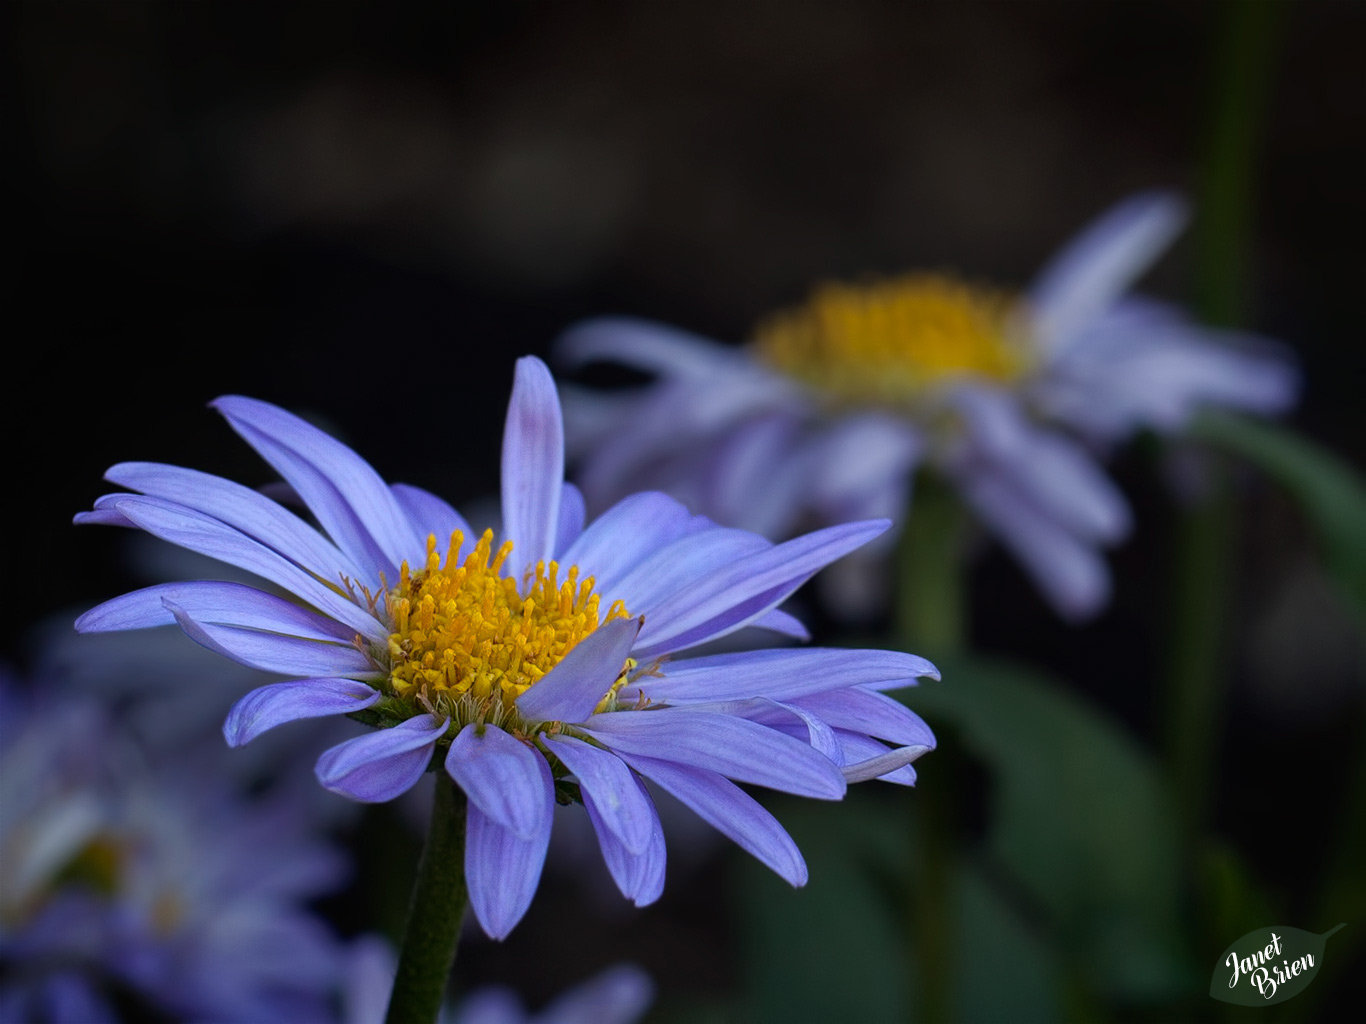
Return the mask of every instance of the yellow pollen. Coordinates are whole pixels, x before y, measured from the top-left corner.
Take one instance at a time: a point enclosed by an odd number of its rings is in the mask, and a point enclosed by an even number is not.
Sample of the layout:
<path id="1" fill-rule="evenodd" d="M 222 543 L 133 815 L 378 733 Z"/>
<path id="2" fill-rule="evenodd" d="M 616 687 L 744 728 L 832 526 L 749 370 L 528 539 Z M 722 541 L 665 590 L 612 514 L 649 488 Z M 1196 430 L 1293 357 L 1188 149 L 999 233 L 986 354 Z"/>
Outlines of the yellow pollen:
<path id="1" fill-rule="evenodd" d="M 500 575 L 513 546 L 509 540 L 493 552 L 493 532 L 486 531 L 462 563 L 451 564 L 465 539 L 459 530 L 452 535 L 444 564 L 436 548 L 436 537 L 428 536 L 426 564 L 414 573 L 406 562 L 401 566 L 399 585 L 387 594 L 385 603 L 393 631 L 388 638 L 389 679 L 394 695 L 418 709 L 435 710 L 462 721 L 516 719 L 513 701 L 555 667 L 561 659 L 605 620 L 630 617 L 622 602 L 616 600 L 601 617 L 592 577 L 581 579 L 578 566 L 570 567 L 561 581 L 558 562 L 538 563 L 519 590 L 516 580 Z M 604 683 L 604 701 L 609 701 L 625 680 L 624 672 Z"/>
<path id="2" fill-rule="evenodd" d="M 759 358 L 840 404 L 914 406 L 926 391 L 955 378 L 977 377 L 1005 383 L 1019 379 L 1030 367 L 1030 353 L 1021 326 L 1021 303 L 1010 293 L 971 286 L 944 275 L 911 274 L 863 285 L 828 283 L 819 286 L 804 305 L 775 313 L 758 326 L 754 343 Z"/>

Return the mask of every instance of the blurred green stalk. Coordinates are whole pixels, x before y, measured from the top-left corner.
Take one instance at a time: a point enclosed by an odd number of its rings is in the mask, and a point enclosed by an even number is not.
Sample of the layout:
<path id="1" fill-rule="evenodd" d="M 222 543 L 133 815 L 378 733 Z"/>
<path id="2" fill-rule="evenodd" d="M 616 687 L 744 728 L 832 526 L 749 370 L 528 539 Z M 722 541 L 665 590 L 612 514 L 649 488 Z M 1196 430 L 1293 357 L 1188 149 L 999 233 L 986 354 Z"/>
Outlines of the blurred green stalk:
<path id="1" fill-rule="evenodd" d="M 415 880 L 394 984 L 385 1020 L 387 1024 L 434 1024 L 441 1009 L 455 956 L 460 929 L 468 902 L 468 893 L 464 873 L 464 846 L 467 798 L 442 770 L 437 772 L 430 825 Z"/>
<path id="2" fill-rule="evenodd" d="M 965 553 L 966 521 L 961 505 L 951 491 L 935 477 L 921 475 L 916 479 L 914 495 L 897 549 L 893 645 L 936 660 L 952 658 L 964 649 L 968 627 Z M 930 769 L 924 786 L 917 787 L 915 843 L 919 870 L 908 870 L 910 976 L 917 979 L 918 1007 L 914 1019 L 930 1021 L 953 1020 L 953 986 L 957 976 L 954 954 L 958 939 L 953 907 L 952 861 L 957 843 L 958 823 L 953 811 L 955 800 L 953 773 Z"/>
<path id="3" fill-rule="evenodd" d="M 1236 541 L 1236 518 L 1233 499 L 1220 467 L 1211 465 L 1207 492 L 1179 518 L 1173 540 L 1175 560 L 1170 606 L 1171 632 L 1167 672 L 1166 729 L 1167 756 L 1180 825 L 1191 844 L 1203 833 L 1206 824 L 1226 688 L 1225 661 L 1227 614 Z M 1227 325 L 1240 320 L 1245 306 L 1255 155 L 1273 67 L 1276 32 L 1286 6 L 1275 0 L 1229 0 L 1222 5 L 1219 43 L 1213 66 L 1212 103 L 1198 196 L 1195 232 L 1197 308 L 1205 322 Z"/>

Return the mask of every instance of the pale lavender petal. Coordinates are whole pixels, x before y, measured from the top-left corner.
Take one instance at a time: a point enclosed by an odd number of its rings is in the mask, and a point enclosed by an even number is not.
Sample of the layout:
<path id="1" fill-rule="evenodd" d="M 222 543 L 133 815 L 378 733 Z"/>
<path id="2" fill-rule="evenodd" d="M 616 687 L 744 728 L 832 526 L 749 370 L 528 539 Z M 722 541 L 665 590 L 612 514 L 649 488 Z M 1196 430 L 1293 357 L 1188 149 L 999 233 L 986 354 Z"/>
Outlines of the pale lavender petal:
<path id="1" fill-rule="evenodd" d="M 808 873 L 799 849 L 775 818 L 756 801 L 719 774 L 641 755 L 629 755 L 625 760 L 795 887 L 806 884 Z"/>
<path id="2" fill-rule="evenodd" d="M 820 716 L 795 704 L 790 704 L 765 698 L 753 698 L 688 706 L 692 709 L 739 717 L 778 731 L 801 741 L 836 763 L 840 763 L 840 747 L 833 730 Z"/>
<path id="3" fill-rule="evenodd" d="M 578 565 L 582 572 L 593 575 L 598 593 L 616 594 L 621 580 L 643 561 L 660 549 L 679 539 L 709 528 L 711 524 L 703 518 L 695 516 L 674 498 L 659 492 L 640 492 L 624 498 L 587 526 L 575 541 L 564 551 L 561 561 L 567 565 Z"/>
<path id="4" fill-rule="evenodd" d="M 98 506 L 91 511 L 81 512 L 73 516 L 73 525 L 109 525 L 130 528 L 137 528 L 137 524 L 130 520 L 111 503 L 102 507 Z"/>
<path id="5" fill-rule="evenodd" d="M 1058 525 L 1056 521 L 1038 511 L 1012 487 L 998 478 L 984 475 L 963 480 L 960 489 L 970 505 L 1021 563 L 1044 595 L 1059 613 L 1070 620 L 1078 621 L 1096 614 L 1110 597 L 1110 577 L 1106 564 L 1094 548 Z"/>
<path id="6" fill-rule="evenodd" d="M 616 361 L 641 370 L 665 375 L 706 376 L 722 373 L 738 362 L 736 350 L 701 337 L 654 321 L 627 317 L 599 317 L 573 325 L 555 341 L 556 356 L 572 364 L 583 364 L 595 361 Z"/>
<path id="7" fill-rule="evenodd" d="M 345 714 L 372 706 L 383 694 L 363 682 L 344 678 L 313 678 L 267 685 L 251 691 L 233 705 L 223 726 L 223 733 L 229 746 L 240 747 L 274 726 L 301 719 Z"/>
<path id="8" fill-rule="evenodd" d="M 303 420 L 269 403 L 240 396 L 223 396 L 212 403 L 238 433 L 291 484 L 332 539 L 375 581 L 381 572 L 394 579 L 401 561 L 420 558 L 425 548 L 390 488 L 369 464 L 347 446 Z"/>
<path id="9" fill-rule="evenodd" d="M 510 576 L 519 577 L 526 568 L 554 559 L 564 471 L 564 448 L 562 419 L 554 382 L 545 364 L 529 355 L 517 360 L 514 385 L 506 419 L 501 462 L 503 538 L 514 543 Z"/>
<path id="10" fill-rule="evenodd" d="M 1093 541 L 1113 541 L 1125 536 L 1131 527 L 1131 518 L 1126 500 L 1092 457 L 1073 441 L 1051 431 L 1040 429 L 1028 420 L 1014 398 L 988 389 L 962 388 L 953 397 L 979 447 L 973 457 L 981 458 L 980 472 L 1007 478 L 1042 512 L 1054 518 L 1059 525 L 1078 536 Z"/>
<path id="11" fill-rule="evenodd" d="M 682 649 L 732 632 L 780 604 L 802 583 L 822 567 L 884 532 L 890 524 L 886 519 L 829 527 L 794 539 L 738 560 L 732 565 L 721 569 L 652 609 L 638 609 L 647 616 L 635 655 L 642 660 Z"/>
<path id="12" fill-rule="evenodd" d="M 387 638 L 389 630 L 365 609 L 262 544 L 216 519 L 161 499 L 121 495 L 115 504 L 119 512 L 147 532 L 169 542 L 256 574 L 281 586 L 369 639 L 380 640 Z"/>
<path id="13" fill-rule="evenodd" d="M 570 650 L 553 669 L 523 693 L 515 702 L 518 710 L 524 718 L 532 722 L 549 721 L 579 722 L 588 718 L 622 672 L 641 627 L 640 619 L 614 619 L 604 623 Z"/>
<path id="14" fill-rule="evenodd" d="M 339 549 L 315 529 L 286 508 L 257 491 L 209 473 L 158 463 L 127 462 L 115 465 L 105 473 L 106 479 L 149 496 L 166 499 L 213 517 L 253 538 L 322 579 L 335 582 L 343 576 L 363 581 L 360 569 Z"/>
<path id="15" fill-rule="evenodd" d="M 912 762 L 931 750 L 931 746 L 918 745 L 890 748 L 877 743 L 878 749 L 860 753 L 857 749 L 857 741 L 851 741 L 847 736 L 844 751 L 846 760 L 841 769 L 847 781 L 851 784 L 875 779 L 903 784 L 913 785 L 915 780 L 914 770 L 909 767 Z"/>
<path id="16" fill-rule="evenodd" d="M 605 971 L 589 981 L 579 985 L 554 1000 L 538 1015 L 535 1024 L 636 1024 L 650 1005 L 654 995 L 654 986 L 649 976 L 637 967 L 621 965 Z"/>
<path id="17" fill-rule="evenodd" d="M 595 716 L 580 728 L 614 751 L 648 756 L 721 773 L 734 779 L 800 795 L 823 799 L 841 799 L 846 785 L 828 759 L 804 743 L 754 723 L 726 715 L 682 708 L 650 711 L 609 713 Z"/>
<path id="18" fill-rule="evenodd" d="M 1119 203 L 1090 224 L 1046 265 L 1030 290 L 1030 305 L 1036 327 L 1036 341 L 1049 354 L 1057 353 L 1136 280 L 1181 231 L 1188 217 L 1184 202 L 1172 193 L 1152 192 L 1135 195 Z"/>
<path id="19" fill-rule="evenodd" d="M 586 507 L 583 495 L 579 488 L 567 482 L 562 485 L 559 520 L 554 547 L 554 552 L 564 552 L 580 535 L 584 528 L 586 517 Z"/>
<path id="20" fill-rule="evenodd" d="M 810 487 L 805 499 L 827 514 L 847 515 L 849 509 L 870 493 L 885 492 L 888 481 L 906 478 L 920 460 L 926 443 L 917 430 L 905 421 L 881 414 L 869 413 L 839 418 L 807 447 L 804 454 L 804 476 Z"/>
<path id="21" fill-rule="evenodd" d="M 709 524 L 660 549 L 644 559 L 609 591 L 613 597 L 622 599 L 632 611 L 652 616 L 665 601 L 709 576 L 725 569 L 745 557 L 774 547 L 773 543 L 750 531 Z"/>
<path id="22" fill-rule="evenodd" d="M 412 787 L 426 770 L 437 741 L 446 730 L 449 719 L 435 720 L 432 716 L 423 714 L 407 720 L 391 728 L 382 728 L 344 742 L 325 751 L 318 759 L 315 772 L 323 788 L 362 802 L 385 802 L 402 794 Z"/>
<path id="23" fill-rule="evenodd" d="M 594 806 L 606 828 L 615 834 L 629 853 L 640 854 L 646 849 L 654 832 L 659 828 L 658 819 L 652 803 L 631 770 L 615 754 L 573 737 L 562 735 L 546 735 L 545 741 L 550 749 L 579 780 L 585 803 Z"/>
<path id="24" fill-rule="evenodd" d="M 424 539 L 431 535 L 435 536 L 438 550 L 444 552 L 454 531 L 459 530 L 468 543 L 477 539 L 472 534 L 471 527 L 461 514 L 442 498 L 416 486 L 404 484 L 393 484 L 391 489 L 396 499 L 411 523 L 416 534 Z"/>
<path id="25" fill-rule="evenodd" d="M 654 830 L 645 849 L 639 853 L 631 853 L 621 841 L 605 824 L 597 807 L 585 803 L 585 809 L 597 837 L 604 862 L 619 891 L 637 907 L 644 907 L 658 900 L 663 890 L 667 857 L 666 846 L 662 829 L 656 817 Z M 644 786 L 637 780 L 635 784 L 645 793 Z"/>
<path id="26" fill-rule="evenodd" d="M 622 690 L 621 699 L 629 701 L 639 693 L 657 701 L 673 703 L 714 701 L 763 696 L 786 700 L 820 692 L 867 684 L 910 685 L 919 677 L 939 678 L 938 670 L 924 658 L 908 653 L 873 649 L 799 648 L 738 652 L 698 657 L 664 664 L 661 675 L 645 677 Z"/>
<path id="27" fill-rule="evenodd" d="M 780 609 L 775 609 L 758 617 L 749 624 L 751 628 L 759 628 L 802 641 L 810 640 L 810 633 L 804 624 L 794 616 Z"/>
<path id="28" fill-rule="evenodd" d="M 537 750 L 497 727 L 472 723 L 464 727 L 451 743 L 445 762 L 446 771 L 465 792 L 471 801 L 501 827 L 510 830 L 519 838 L 526 839 L 538 834 L 547 825 L 545 819 L 553 812 L 553 804 L 547 801 L 545 760 Z"/>
<path id="29" fill-rule="evenodd" d="M 813 693 L 791 702 L 817 715 L 831 726 L 856 731 L 900 745 L 919 745 L 933 747 L 936 741 L 931 730 L 921 718 L 900 702 L 883 694 L 859 687 Z"/>
<path id="30" fill-rule="evenodd" d="M 186 634 L 203 646 L 247 666 L 265 671 L 303 677 L 348 676 L 354 678 L 381 678 L 383 674 L 364 652 L 353 646 L 196 621 L 181 608 L 166 599 L 166 606 Z"/>
<path id="31" fill-rule="evenodd" d="M 520 838 L 515 832 L 500 825 L 471 800 L 467 810 L 466 850 L 465 863 L 471 906 L 478 921 L 488 935 L 498 940 L 506 937 L 526 912 L 537 888 L 550 838 L 553 801 L 553 784 L 548 765 L 538 757 L 543 773 L 544 827 L 530 837 Z"/>
<path id="32" fill-rule="evenodd" d="M 79 632 L 101 632 L 146 628 L 174 624 L 176 619 L 163 602 L 168 601 L 181 608 L 196 621 L 278 632 L 316 640 L 349 642 L 355 635 L 354 631 L 335 621 L 285 599 L 240 583 L 209 581 L 189 581 L 155 585 L 125 594 L 92 608 L 75 621 Z"/>

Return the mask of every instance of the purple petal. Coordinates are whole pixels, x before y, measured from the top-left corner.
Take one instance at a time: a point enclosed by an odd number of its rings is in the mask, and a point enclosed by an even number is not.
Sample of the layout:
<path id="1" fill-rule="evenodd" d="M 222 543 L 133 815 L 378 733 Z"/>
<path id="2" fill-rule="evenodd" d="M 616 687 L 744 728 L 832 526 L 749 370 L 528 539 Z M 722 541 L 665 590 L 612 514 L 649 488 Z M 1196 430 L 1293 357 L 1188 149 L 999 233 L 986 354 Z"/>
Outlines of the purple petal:
<path id="1" fill-rule="evenodd" d="M 1182 199 L 1170 193 L 1152 192 L 1132 196 L 1111 208 L 1088 226 L 1046 265 L 1030 290 L 1030 303 L 1037 324 L 1037 341 L 1052 355 L 1063 349 L 1072 338 L 1116 299 L 1145 271 L 1183 228 L 1188 214 Z"/>
<path id="2" fill-rule="evenodd" d="M 253 538 L 324 580 L 337 581 L 344 575 L 353 579 L 363 579 L 360 570 L 336 546 L 292 512 L 259 492 L 214 475 L 165 464 L 129 462 L 115 465 L 106 472 L 106 479 L 151 497 L 163 498 L 213 517 Z"/>
<path id="3" fill-rule="evenodd" d="M 604 820 L 600 805 L 585 798 L 585 809 L 597 837 L 604 861 L 614 881 L 623 895 L 640 908 L 657 901 L 663 890 L 667 855 L 663 832 L 647 790 L 637 777 L 632 776 L 632 783 L 648 806 L 652 817 L 651 828 L 645 847 L 640 852 L 631 852 Z"/>
<path id="4" fill-rule="evenodd" d="M 567 482 L 562 485 L 560 511 L 554 548 L 554 552 L 562 552 L 569 548 L 582 532 L 586 521 L 586 506 L 584 496 L 578 487 Z"/>
<path id="5" fill-rule="evenodd" d="M 795 699 L 792 703 L 818 715 L 831 726 L 856 731 L 901 745 L 921 745 L 933 748 L 936 742 L 932 731 L 921 718 L 898 701 L 879 693 L 857 687 L 812 694 Z"/>
<path id="6" fill-rule="evenodd" d="M 808 875 L 805 863 L 795 843 L 773 816 L 738 787 L 718 774 L 640 755 L 631 755 L 625 760 L 791 884 L 798 887 L 806 883 Z"/>
<path id="7" fill-rule="evenodd" d="M 780 609 L 775 609 L 758 617 L 749 624 L 751 628 L 763 629 L 801 641 L 810 640 L 810 633 L 804 624 L 794 616 Z"/>
<path id="8" fill-rule="evenodd" d="M 841 799 L 846 789 L 842 778 L 828 759 L 804 743 L 744 719 L 721 714 L 680 708 L 638 712 L 632 711 L 596 715 L 580 728 L 616 752 L 644 755 L 716 772 L 734 779 L 788 792 L 823 799 Z"/>
<path id="9" fill-rule="evenodd" d="M 676 595 L 710 576 L 736 564 L 742 558 L 773 549 L 773 543 L 750 531 L 709 524 L 678 539 L 644 559 L 629 573 L 613 586 L 611 595 L 624 600 L 629 608 L 654 617 L 657 608 Z"/>
<path id="10" fill-rule="evenodd" d="M 912 685 L 918 677 L 939 678 L 937 669 L 925 659 L 909 653 L 873 649 L 801 648 L 726 653 L 664 663 L 661 675 L 645 677 L 620 691 L 622 700 L 632 700 L 637 694 L 668 703 L 717 701 L 763 696 L 784 700 L 855 685 L 878 684 L 889 686 Z"/>
<path id="11" fill-rule="evenodd" d="M 471 906 L 477 919 L 487 934 L 497 940 L 506 937 L 526 912 L 537 888 L 550 838 L 553 802 L 553 780 L 544 759 L 537 758 L 542 773 L 543 828 L 523 839 L 485 814 L 473 800 L 468 804 L 465 866 Z"/>
<path id="12" fill-rule="evenodd" d="M 395 496 L 377 472 L 350 448 L 305 421 L 269 403 L 239 396 L 223 396 L 211 404 L 227 418 L 231 427 L 290 483 L 329 535 L 375 581 L 382 572 L 393 579 L 402 560 L 420 558 L 425 548 Z"/>
<path id="13" fill-rule="evenodd" d="M 649 844 L 652 836 L 659 828 L 658 818 L 652 803 L 630 768 L 613 753 L 572 737 L 560 735 L 544 737 L 548 747 L 579 780 L 585 804 L 591 804 L 596 810 L 604 826 L 616 836 L 630 854 L 641 854 Z"/>
<path id="14" fill-rule="evenodd" d="M 347 676 L 354 678 L 380 678 L 383 674 L 364 652 L 353 646 L 196 621 L 181 608 L 164 598 L 167 607 L 186 634 L 203 646 L 247 666 L 265 671 L 304 677 Z"/>
<path id="15" fill-rule="evenodd" d="M 323 788 L 362 802 L 385 802 L 402 794 L 412 787 L 426 770 L 437 741 L 445 731 L 450 720 L 435 721 L 432 716 L 423 714 L 407 720 L 391 728 L 380 729 L 344 742 L 325 751 L 317 761 L 315 773 Z"/>
<path id="16" fill-rule="evenodd" d="M 392 484 L 391 490 L 413 527 L 416 534 L 424 539 L 430 535 L 435 535 L 438 549 L 444 552 L 454 531 L 459 530 L 468 543 L 473 539 L 471 528 L 463 516 L 443 499 L 419 487 L 405 484 Z"/>
<path id="17" fill-rule="evenodd" d="M 790 736 L 808 745 L 837 764 L 840 764 L 840 749 L 833 730 L 820 716 L 795 704 L 788 704 L 766 698 L 747 699 L 716 702 L 689 706 L 690 710 L 704 711 L 739 717 Z"/>
<path id="18" fill-rule="evenodd" d="M 513 541 L 513 566 L 508 575 L 518 578 L 526 568 L 554 558 L 564 471 L 564 448 L 562 419 L 554 382 L 548 369 L 539 359 L 529 356 L 518 359 L 512 395 L 506 419 L 502 455 L 502 508 L 504 539 Z"/>
<path id="19" fill-rule="evenodd" d="M 892 749 L 882 746 L 880 751 L 858 758 L 847 745 L 844 756 L 851 759 L 840 768 L 850 784 L 877 779 L 914 784 L 914 772 L 908 768 L 911 763 L 934 748 L 927 746 L 906 746 Z M 909 770 L 909 780 L 904 776 Z"/>
<path id="20" fill-rule="evenodd" d="M 266 546 L 218 520 L 162 499 L 122 495 L 115 503 L 117 510 L 140 528 L 166 541 L 256 574 L 281 586 L 329 616 L 345 624 L 369 639 L 380 640 L 386 639 L 390 630 L 367 611 Z"/>
<path id="21" fill-rule="evenodd" d="M 641 370 L 667 375 L 710 376 L 740 361 L 734 349 L 672 327 L 648 320 L 626 317 L 600 317 L 578 323 L 565 331 L 555 343 L 557 356 L 575 365 L 602 360 L 618 361 Z"/>
<path id="22" fill-rule="evenodd" d="M 828 527 L 745 557 L 718 571 L 652 609 L 638 609 L 648 616 L 635 655 L 643 660 L 682 649 L 735 631 L 778 605 L 817 570 L 884 532 L 890 524 L 886 519 Z"/>
<path id="23" fill-rule="evenodd" d="M 235 702 L 222 728 L 229 747 L 240 747 L 274 726 L 301 719 L 345 714 L 371 706 L 383 695 L 363 682 L 342 678 L 314 678 L 280 683 L 259 687 Z"/>
<path id="24" fill-rule="evenodd" d="M 1022 564 L 1046 598 L 1061 615 L 1071 621 L 1079 621 L 1095 615 L 1109 599 L 1110 577 L 1105 563 L 1093 546 L 1076 537 L 1022 498 L 1016 489 L 998 478 L 985 475 L 964 480 L 959 487 L 968 503 Z"/>
<path id="25" fill-rule="evenodd" d="M 640 969 L 629 965 L 621 965 L 609 969 L 557 998 L 544 1008 L 537 1018 L 544 1024 L 634 1024 L 642 1018 L 653 998 L 654 986 L 648 975 Z"/>
<path id="26" fill-rule="evenodd" d="M 274 631 L 315 640 L 349 642 L 355 634 L 353 630 L 288 600 L 239 583 L 210 581 L 189 581 L 155 585 L 125 594 L 92 608 L 76 620 L 76 629 L 81 632 L 102 632 L 146 628 L 174 624 L 175 618 L 165 605 L 167 601 L 181 608 L 195 621 L 237 626 L 243 628 Z"/>
<path id="27" fill-rule="evenodd" d="M 552 721 L 581 722 L 589 717 L 622 671 L 641 627 L 640 619 L 614 619 L 604 623 L 576 645 L 551 671 L 522 694 L 516 701 L 517 710 L 529 721 Z"/>
<path id="28" fill-rule="evenodd" d="M 622 499 L 587 526 L 563 554 L 562 564 L 579 566 L 582 571 L 594 577 L 598 593 L 614 593 L 619 581 L 644 559 L 671 542 L 708 526 L 707 521 L 693 515 L 676 500 L 660 492 L 641 492 Z"/>
<path id="29" fill-rule="evenodd" d="M 498 727 L 470 724 L 464 727 L 451 743 L 445 762 L 446 771 L 465 792 L 471 803 L 479 807 L 489 818 L 521 839 L 531 838 L 547 827 L 553 808 L 545 782 L 548 772 L 543 755 Z"/>

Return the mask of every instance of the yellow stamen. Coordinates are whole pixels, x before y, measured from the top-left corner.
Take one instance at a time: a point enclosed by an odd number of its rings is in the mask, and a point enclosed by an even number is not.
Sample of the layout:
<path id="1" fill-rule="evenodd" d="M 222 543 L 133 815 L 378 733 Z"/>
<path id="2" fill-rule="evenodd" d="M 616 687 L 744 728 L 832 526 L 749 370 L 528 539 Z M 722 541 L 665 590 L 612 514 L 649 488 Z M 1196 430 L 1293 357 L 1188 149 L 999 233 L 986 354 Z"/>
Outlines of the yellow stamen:
<path id="1" fill-rule="evenodd" d="M 978 377 L 1000 382 L 1014 381 L 1030 369 L 1030 354 L 1020 323 L 1020 302 L 1009 293 L 973 287 L 942 275 L 912 274 L 864 285 L 829 283 L 819 286 L 806 304 L 771 315 L 756 331 L 755 346 L 759 358 L 841 404 L 906 406 L 917 404 L 926 391 L 955 378 Z"/>
<path id="2" fill-rule="evenodd" d="M 389 679 L 393 694 L 416 707 L 436 709 L 461 721 L 516 718 L 514 701 L 560 662 L 575 646 L 606 620 L 630 617 L 622 602 L 616 600 L 601 616 L 592 577 L 581 579 L 577 565 L 569 568 L 561 582 L 558 562 L 538 563 L 519 592 L 518 582 L 499 573 L 513 546 L 506 541 L 494 553 L 492 531 L 486 531 L 462 563 L 452 564 L 465 538 L 457 530 L 452 536 L 443 565 L 433 536 L 428 538 L 426 564 L 414 573 L 406 563 L 401 567 L 399 585 L 387 595 L 386 605 L 393 630 L 388 639 Z M 625 680 L 625 667 L 615 680 L 604 681 L 604 701 L 607 705 Z"/>

